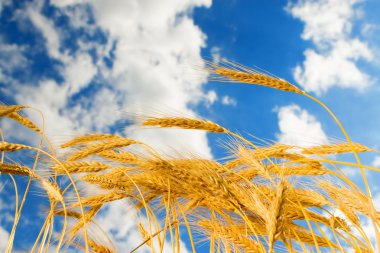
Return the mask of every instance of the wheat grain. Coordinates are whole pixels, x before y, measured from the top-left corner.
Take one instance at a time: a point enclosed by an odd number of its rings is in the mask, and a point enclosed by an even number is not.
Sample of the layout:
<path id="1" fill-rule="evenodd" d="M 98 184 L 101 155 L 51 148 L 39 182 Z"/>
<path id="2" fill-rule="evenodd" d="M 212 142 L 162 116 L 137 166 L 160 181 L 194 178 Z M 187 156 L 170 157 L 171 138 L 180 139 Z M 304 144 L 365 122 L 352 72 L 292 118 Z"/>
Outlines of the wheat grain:
<path id="1" fill-rule="evenodd" d="M 168 117 L 166 118 L 150 118 L 146 120 L 141 124 L 144 126 L 158 126 L 163 128 L 167 128 L 174 127 L 185 129 L 190 129 L 205 130 L 210 132 L 221 133 L 226 132 L 228 131 L 224 128 L 213 122 L 204 120 L 187 118 L 179 117 Z"/>
<path id="2" fill-rule="evenodd" d="M 134 163 L 138 162 L 138 157 L 135 155 L 129 152 L 121 150 L 117 152 L 110 150 L 106 150 L 108 151 L 103 151 L 99 153 L 99 155 L 109 160 L 121 163 Z"/>
<path id="3" fill-rule="evenodd" d="M 199 226 L 209 231 L 215 237 L 224 239 L 234 244 L 244 250 L 244 252 L 255 253 L 260 252 L 260 248 L 259 247 L 254 240 L 245 236 L 237 231 L 235 230 L 237 229 L 232 226 L 226 226 L 209 221 L 204 220 L 198 222 Z"/>
<path id="4" fill-rule="evenodd" d="M 16 121 L 22 125 L 36 132 L 40 133 L 41 131 L 33 122 L 26 118 L 22 116 L 15 112 L 13 112 L 7 115 L 7 117 Z"/>
<path id="5" fill-rule="evenodd" d="M 65 212 L 67 216 L 70 217 L 78 219 L 79 219 L 83 216 L 78 212 L 70 210 L 66 210 L 66 212 L 64 210 L 54 210 L 54 214 L 60 216 L 64 216 L 65 214 Z"/>
<path id="6" fill-rule="evenodd" d="M 95 161 L 83 161 L 81 162 L 70 162 L 61 164 L 57 164 L 52 168 L 58 173 L 64 174 L 67 173 L 74 173 L 93 172 L 97 172 L 111 168 L 112 166 L 107 164 Z"/>
<path id="7" fill-rule="evenodd" d="M 153 242 L 151 236 L 149 234 L 146 230 L 141 222 L 140 223 L 139 221 L 138 226 L 139 231 L 147 245 L 151 248 L 153 249 Z"/>
<path id="8" fill-rule="evenodd" d="M 3 141 L 4 142 L 0 142 L 0 152 L 13 152 L 24 149 L 32 149 L 32 147 L 25 145 L 21 144 L 11 143 Z"/>
<path id="9" fill-rule="evenodd" d="M 113 139 L 124 138 L 119 136 L 111 134 L 91 134 L 89 135 L 79 136 L 61 145 L 61 148 L 65 148 L 70 147 L 77 145 L 84 144 L 90 142 L 108 140 Z"/>
<path id="10" fill-rule="evenodd" d="M 119 178 L 115 177 L 115 172 L 110 175 L 104 174 L 89 174 L 80 178 L 82 180 L 92 184 L 96 184 L 103 189 L 112 190 L 127 190 L 131 185 L 129 179 L 127 179 Z"/>
<path id="11" fill-rule="evenodd" d="M 304 92 L 294 85 L 285 80 L 275 77 L 271 76 L 255 71 L 250 70 L 246 68 L 241 67 L 231 63 L 232 62 L 225 61 L 225 66 L 221 66 L 216 64 L 211 63 L 207 64 L 206 70 L 211 74 L 209 78 L 211 80 L 222 82 L 237 82 L 250 84 L 254 84 L 268 87 L 280 90 L 289 92 L 293 92 L 303 94 Z"/>
<path id="12" fill-rule="evenodd" d="M 283 164 L 268 165 L 268 169 L 269 171 L 274 173 L 286 176 L 317 176 L 324 175 L 329 173 L 327 170 L 323 169 L 323 167 L 320 163 L 316 162 L 312 163 L 310 163 L 306 165 L 294 166 L 287 166 Z"/>
<path id="13" fill-rule="evenodd" d="M 35 177 L 35 175 L 30 168 L 16 164 L 0 163 L 0 172 L 2 173 L 16 175 L 20 175 L 32 177 Z"/>
<path id="14" fill-rule="evenodd" d="M 69 155 L 68 161 L 74 161 L 88 157 L 88 156 L 96 154 L 112 149 L 124 147 L 134 144 L 138 144 L 140 143 L 136 141 L 128 138 L 115 138 L 117 139 L 112 139 L 106 142 L 104 142 L 92 145 L 75 152 L 70 156 Z"/>
<path id="15" fill-rule="evenodd" d="M 83 227 L 85 223 L 87 224 L 98 212 L 101 209 L 102 205 L 103 204 L 99 204 L 95 205 L 92 205 L 90 209 L 88 211 L 84 216 L 83 218 L 81 217 L 78 222 L 70 231 L 70 238 L 71 238 Z"/>
<path id="16" fill-rule="evenodd" d="M 6 106 L 4 105 L 0 105 L 0 117 L 1 117 L 7 116 L 12 113 L 17 112 L 22 109 L 27 108 L 27 106 L 17 105 L 10 105 Z"/>
<path id="17" fill-rule="evenodd" d="M 287 188 L 288 187 L 284 181 L 281 181 L 278 186 L 277 184 L 276 196 L 272 204 L 268 213 L 266 224 L 268 233 L 268 238 L 269 252 L 273 251 L 274 244 L 275 242 L 280 236 L 283 232 L 284 221 L 283 210 L 282 211 L 285 201 L 285 195 Z"/>
<path id="18" fill-rule="evenodd" d="M 88 241 L 89 245 L 94 251 L 96 253 L 112 253 L 113 251 L 106 247 L 107 246 L 96 244 L 93 240 L 89 239 Z"/>
<path id="19" fill-rule="evenodd" d="M 110 202 L 125 198 L 127 197 L 131 197 L 131 196 L 125 193 L 122 193 L 118 191 L 113 191 L 113 192 L 102 194 L 97 195 L 83 198 L 82 197 L 81 201 L 84 206 L 96 206 L 104 204 Z M 72 205 L 72 207 L 76 207 L 79 206 L 79 203 L 76 203 Z"/>
<path id="20" fill-rule="evenodd" d="M 43 187 L 47 193 L 49 198 L 55 201 L 59 202 L 63 202 L 63 197 L 60 188 L 55 184 L 43 179 L 40 179 L 41 183 Z"/>
<path id="21" fill-rule="evenodd" d="M 322 145 L 303 149 L 302 153 L 305 154 L 323 155 L 332 154 L 339 154 L 351 152 L 355 152 L 357 153 L 370 151 L 371 149 L 361 144 L 357 143 L 339 143 L 341 144 Z"/>

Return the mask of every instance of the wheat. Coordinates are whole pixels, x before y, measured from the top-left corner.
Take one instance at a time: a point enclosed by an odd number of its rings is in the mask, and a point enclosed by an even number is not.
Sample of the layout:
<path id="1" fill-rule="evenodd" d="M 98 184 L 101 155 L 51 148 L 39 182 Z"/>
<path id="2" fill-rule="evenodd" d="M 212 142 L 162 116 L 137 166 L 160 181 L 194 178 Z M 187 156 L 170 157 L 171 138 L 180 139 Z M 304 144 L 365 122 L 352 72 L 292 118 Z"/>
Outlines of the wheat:
<path id="1" fill-rule="evenodd" d="M 24 149 L 32 149 L 32 147 L 25 145 L 21 144 L 11 143 L 3 141 L 4 142 L 0 142 L 0 152 L 13 152 Z"/>
<path id="2" fill-rule="evenodd" d="M 23 166 L 16 164 L 0 163 L 0 172 L 2 173 L 16 175 L 20 175 L 32 177 L 35 177 L 35 175 L 31 169 L 25 166 Z"/>
<path id="3" fill-rule="evenodd" d="M 237 229 L 232 226 L 227 226 L 204 220 L 198 222 L 199 226 L 207 230 L 214 236 L 218 238 L 222 238 L 230 242 L 244 250 L 244 252 L 255 253 L 260 252 L 260 248 L 259 247 L 254 240 L 245 236 L 237 231 L 235 230 Z"/>
<path id="4" fill-rule="evenodd" d="M 188 118 L 178 117 L 169 117 L 167 118 L 150 118 L 146 120 L 141 124 L 144 126 L 158 126 L 164 128 L 168 128 L 173 127 L 185 129 L 192 129 L 203 130 L 211 132 L 220 133 L 226 132 L 228 131 L 224 128 L 213 122 L 209 121 Z"/>
<path id="5" fill-rule="evenodd" d="M 321 155 L 334 154 L 339 154 L 351 152 L 357 152 L 357 153 L 370 151 L 371 149 L 361 144 L 357 143 L 339 143 L 341 144 L 322 145 L 303 149 L 302 153 L 307 154 Z"/>
<path id="6" fill-rule="evenodd" d="M 228 61 L 225 61 L 225 66 L 223 66 L 211 63 L 208 63 L 206 69 L 207 72 L 212 73 L 208 79 L 223 82 L 238 82 L 243 83 L 260 85 L 284 91 L 297 93 L 301 94 L 305 93 L 303 91 L 294 85 L 285 80 L 255 71 L 249 69 L 244 67 L 238 66 Z"/>
<path id="7" fill-rule="evenodd" d="M 140 143 L 136 141 L 128 138 L 115 138 L 117 139 L 112 139 L 106 142 L 104 142 L 92 145 L 75 152 L 70 156 L 69 155 L 68 161 L 74 161 L 88 157 L 88 156 L 96 154 L 112 149 L 124 147 L 134 144 L 138 144 Z"/>
<path id="8" fill-rule="evenodd" d="M 131 184 L 127 178 L 127 180 L 123 179 L 123 180 L 119 178 L 115 177 L 115 173 L 114 171 L 111 175 L 103 174 L 105 175 L 93 174 L 89 174 L 80 178 L 82 180 L 92 184 L 96 184 L 103 189 L 112 190 L 127 190 L 127 189 Z M 120 172 L 120 170 L 117 171 Z"/>
<path id="9" fill-rule="evenodd" d="M 153 244 L 152 239 L 148 232 L 146 230 L 141 222 L 138 223 L 138 228 L 140 233 L 148 246 L 153 249 Z"/>
<path id="10" fill-rule="evenodd" d="M 277 186 L 276 195 L 274 200 L 272 203 L 270 211 L 269 210 L 266 223 L 268 234 L 269 253 L 273 251 L 274 243 L 280 236 L 283 232 L 284 220 L 283 209 L 285 201 L 285 195 L 287 187 L 286 183 L 283 181 Z"/>
<path id="11" fill-rule="evenodd" d="M 114 201 L 128 197 L 130 197 L 131 196 L 124 193 L 121 193 L 117 191 L 115 191 L 113 192 L 107 193 L 94 196 L 86 197 L 81 199 L 82 204 L 86 206 L 96 206 L 105 204 L 105 203 Z M 72 207 L 76 207 L 79 206 L 79 203 L 76 203 L 72 205 Z"/>
<path id="12" fill-rule="evenodd" d="M 26 118 L 22 116 L 15 112 L 14 112 L 7 114 L 7 117 L 16 121 L 22 125 L 32 130 L 40 133 L 41 131 L 33 122 Z"/>
<path id="13" fill-rule="evenodd" d="M 327 239 L 312 233 L 312 232 L 307 230 L 304 228 L 297 225 L 292 224 L 288 224 L 285 230 L 284 231 L 285 236 L 289 238 L 290 239 L 300 241 L 304 243 L 312 245 L 316 245 L 316 244 L 320 247 L 330 247 L 331 244 L 334 248 L 338 248 L 338 246 L 332 242 Z"/>
<path id="14" fill-rule="evenodd" d="M 71 238 L 86 224 L 96 215 L 101 208 L 102 206 L 102 204 L 97 204 L 99 205 L 92 205 L 90 209 L 88 211 L 84 216 L 83 218 L 81 217 L 78 222 L 70 231 L 70 236 Z"/>
<path id="15" fill-rule="evenodd" d="M 113 251 L 106 247 L 107 246 L 97 244 L 92 240 L 90 238 L 89 242 L 89 246 L 93 249 L 95 253 L 112 253 Z"/>
<path id="16" fill-rule="evenodd" d="M 278 174 L 286 176 L 316 176 L 325 175 L 329 173 L 327 170 L 323 169 L 323 167 L 320 163 L 316 162 L 314 162 L 306 165 L 292 166 L 284 166 L 284 164 L 279 164 L 269 165 L 268 168 L 269 171 Z"/>
<path id="17" fill-rule="evenodd" d="M 74 173 L 93 172 L 97 172 L 111 168 L 112 166 L 107 164 L 95 161 L 84 161 L 80 162 L 71 162 L 60 164 L 56 164 L 53 168 L 57 173 L 64 174 L 68 172 L 69 173 Z"/>
<path id="18" fill-rule="evenodd" d="M 121 150 L 117 152 L 111 150 L 107 150 L 99 153 L 99 155 L 109 160 L 121 163 L 137 163 L 138 161 L 138 157 L 135 155 L 129 152 Z"/>
<path id="19" fill-rule="evenodd" d="M 124 138 L 119 136 L 111 134 L 91 134 L 89 135 L 79 136 L 61 145 L 61 148 L 65 148 L 74 146 L 87 143 L 90 142 L 108 140 L 113 139 Z"/>
<path id="20" fill-rule="evenodd" d="M 57 202 L 63 202 L 63 197 L 60 189 L 57 185 L 46 180 L 40 179 L 42 180 L 40 180 L 43 187 L 47 193 L 48 197 L 53 200 Z"/>
<path id="21" fill-rule="evenodd" d="M 68 215 L 66 216 L 74 218 L 79 219 L 83 216 L 78 212 L 70 210 L 66 210 L 66 212 L 63 210 L 54 210 L 54 214 L 60 216 Z"/>
<path id="22" fill-rule="evenodd" d="M 0 117 L 4 117 L 9 115 L 9 114 L 17 112 L 22 109 L 27 108 L 27 106 L 17 105 L 11 105 L 7 106 L 3 105 L 0 105 Z"/>

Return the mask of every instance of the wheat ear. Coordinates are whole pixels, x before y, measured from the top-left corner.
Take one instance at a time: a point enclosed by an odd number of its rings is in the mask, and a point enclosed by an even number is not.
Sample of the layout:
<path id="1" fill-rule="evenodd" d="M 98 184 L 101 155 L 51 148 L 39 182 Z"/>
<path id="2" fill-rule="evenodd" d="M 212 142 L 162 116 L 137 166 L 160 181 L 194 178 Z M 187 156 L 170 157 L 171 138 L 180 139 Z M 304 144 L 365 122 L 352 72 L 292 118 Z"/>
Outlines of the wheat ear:
<path id="1" fill-rule="evenodd" d="M 115 138 L 117 139 L 112 139 L 106 142 L 99 143 L 97 144 L 91 145 L 76 152 L 74 152 L 70 157 L 69 155 L 68 161 L 74 161 L 85 158 L 91 155 L 97 154 L 104 151 L 117 148 L 125 147 L 133 144 L 137 144 L 140 143 L 136 141 L 128 138 Z"/>
<path id="2" fill-rule="evenodd" d="M 266 224 L 268 233 L 268 238 L 269 252 L 273 252 L 273 249 L 275 241 L 280 237 L 283 232 L 284 220 L 283 209 L 282 211 L 285 201 L 285 195 L 287 188 L 288 187 L 284 181 L 281 181 L 277 186 L 275 199 L 274 200 L 271 205 L 270 210 L 268 213 Z"/>
<path id="3" fill-rule="evenodd" d="M 41 131 L 34 123 L 27 118 L 20 115 L 16 112 L 13 112 L 9 114 L 8 113 L 7 117 L 16 121 L 22 125 L 36 132 L 40 133 Z"/>
<path id="4" fill-rule="evenodd" d="M 224 128 L 213 122 L 204 120 L 187 118 L 181 117 L 167 117 L 163 118 L 150 118 L 146 120 L 141 124 L 144 126 L 158 126 L 163 128 L 167 128 L 174 127 L 185 129 L 190 129 L 205 130 L 210 132 L 214 132 L 219 133 L 226 132 L 228 131 Z"/>
<path id="5" fill-rule="evenodd" d="M 93 249 L 95 253 L 112 253 L 114 252 L 105 246 L 103 245 L 96 244 L 93 240 L 89 239 L 88 244 L 89 242 L 89 246 Z"/>
<path id="6" fill-rule="evenodd" d="M 358 153 L 370 151 L 371 149 L 361 144 L 357 143 L 339 143 L 341 144 L 322 145 L 303 149 L 302 153 L 305 154 L 325 155 L 330 154 L 339 154 L 351 152 L 355 152 Z"/>
<path id="7" fill-rule="evenodd" d="M 305 93 L 303 91 L 294 85 L 285 80 L 272 76 L 240 66 L 229 61 L 223 60 L 225 64 L 223 66 L 216 64 L 207 62 L 205 70 L 211 74 L 208 78 L 212 81 L 225 82 L 237 82 L 250 84 L 254 84 L 268 87 L 284 91 L 297 93 L 301 94 Z"/>
<path id="8" fill-rule="evenodd" d="M 20 175 L 32 177 L 35 177 L 35 175 L 31 169 L 25 166 L 23 166 L 16 164 L 0 163 L 0 172 L 5 174 Z"/>
<path id="9" fill-rule="evenodd" d="M 134 163 L 138 162 L 138 157 L 135 155 L 129 152 L 122 150 L 120 150 L 117 152 L 111 150 L 107 150 L 99 153 L 99 155 L 109 160 L 121 163 Z"/>
<path id="10" fill-rule="evenodd" d="M 15 112 L 17 112 L 22 109 L 27 108 L 27 106 L 17 105 L 11 105 L 7 106 L 3 105 L 0 105 L 0 117 L 3 117 Z"/>
<path id="11" fill-rule="evenodd" d="M 11 143 L 3 141 L 4 142 L 0 142 L 0 152 L 13 152 L 24 149 L 32 149 L 32 147 L 22 144 Z"/>
<path id="12" fill-rule="evenodd" d="M 83 144 L 90 142 L 107 140 L 120 138 L 124 138 L 119 136 L 111 134 L 91 134 L 89 135 L 79 136 L 61 145 L 61 148 L 65 148 L 78 145 Z"/>
<path id="13" fill-rule="evenodd" d="M 64 174 L 68 172 L 71 173 L 95 172 L 98 172 L 112 167 L 111 165 L 95 161 L 84 161 L 80 162 L 71 162 L 60 164 L 55 165 L 53 168 L 57 173 Z"/>

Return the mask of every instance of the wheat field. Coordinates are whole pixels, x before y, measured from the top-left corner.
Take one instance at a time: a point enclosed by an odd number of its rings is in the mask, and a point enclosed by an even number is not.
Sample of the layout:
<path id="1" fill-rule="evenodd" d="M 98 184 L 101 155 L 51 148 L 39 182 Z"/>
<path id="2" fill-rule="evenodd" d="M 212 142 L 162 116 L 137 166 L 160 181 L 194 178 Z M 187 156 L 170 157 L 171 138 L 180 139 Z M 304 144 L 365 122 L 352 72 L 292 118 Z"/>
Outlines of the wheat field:
<path id="1" fill-rule="evenodd" d="M 353 142 L 338 119 L 323 103 L 298 87 L 284 80 L 261 73 L 223 59 L 219 64 L 206 62 L 201 70 L 209 72 L 210 81 L 235 82 L 264 86 L 305 96 L 323 107 L 341 129 L 346 141 L 327 145 L 305 147 L 276 143 L 260 145 L 216 123 L 207 120 L 183 117 L 147 117 L 141 121 L 141 127 L 194 129 L 227 136 L 230 140 L 226 148 L 231 155 L 224 160 L 211 160 L 203 159 L 195 154 L 190 157 L 169 157 L 159 153 L 147 144 L 122 136 L 106 133 L 94 133 L 76 137 L 54 148 L 42 129 L 21 113 L 26 110 L 33 110 L 26 105 L 0 105 L 0 116 L 6 120 L 13 120 L 29 129 L 42 140 L 38 146 L 7 142 L 7 132 L 2 132 L 0 173 L 10 176 L 14 188 L 18 193 L 17 177 L 25 177 L 28 181 L 25 192 L 17 194 L 13 224 L 6 250 L 12 252 L 14 238 L 22 213 L 31 182 L 38 184 L 50 205 L 44 210 L 46 218 L 30 252 L 64 252 L 70 248 L 86 252 L 116 252 L 115 246 L 105 238 L 99 239 L 100 230 L 95 221 L 96 215 L 111 202 L 128 199 L 137 211 L 147 217 L 148 223 L 139 222 L 139 230 L 143 239 L 131 252 L 138 252 L 143 247 L 149 247 L 152 252 L 164 252 L 164 244 L 170 241 L 174 252 L 181 252 L 180 239 L 186 237 L 192 252 L 196 252 L 200 245 L 207 245 L 209 252 L 374 252 L 380 248 L 380 212 L 375 209 L 366 174 L 369 170 L 379 173 L 379 169 L 361 163 L 359 153 L 379 152 L 360 143 Z M 360 171 L 364 188 L 356 184 L 345 173 L 345 165 Z M 364 219 L 370 220 L 375 232 L 376 240 L 372 240 L 362 223 Z M 351 154 L 355 159 L 355 163 L 342 159 L 342 154 Z M 96 190 L 83 192 L 79 186 L 87 185 Z M 29 160 L 21 164 L 12 159 L 17 156 Z M 60 221 L 59 232 L 55 232 L 56 220 Z"/>

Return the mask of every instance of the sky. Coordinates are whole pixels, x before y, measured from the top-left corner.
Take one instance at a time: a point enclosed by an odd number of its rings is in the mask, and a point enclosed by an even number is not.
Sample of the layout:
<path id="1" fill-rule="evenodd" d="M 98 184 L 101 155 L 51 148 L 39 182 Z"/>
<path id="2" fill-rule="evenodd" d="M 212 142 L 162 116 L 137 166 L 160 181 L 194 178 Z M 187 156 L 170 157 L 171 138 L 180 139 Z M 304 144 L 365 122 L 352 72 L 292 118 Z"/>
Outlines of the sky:
<path id="1" fill-rule="evenodd" d="M 316 103 L 298 95 L 252 85 L 208 82 L 206 73 L 195 70 L 203 57 L 214 60 L 226 58 L 254 68 L 260 68 L 299 86 L 327 104 L 342 122 L 352 139 L 373 148 L 380 148 L 380 102 L 380 61 L 380 4 L 378 0 L 265 0 L 240 1 L 234 0 L 165 0 L 161 1 L 147 0 L 84 0 L 20 1 L 0 0 L 0 101 L 7 104 L 24 104 L 40 109 L 45 117 L 47 134 L 56 145 L 78 134 L 97 132 L 121 134 L 146 142 L 166 154 L 176 151 L 195 153 L 204 158 L 220 158 L 228 154 L 221 147 L 222 140 L 217 136 L 200 131 L 143 129 L 131 124 L 128 118 L 134 115 L 182 115 L 212 120 L 249 138 L 256 137 L 266 141 L 308 146 L 343 141 L 344 137 L 329 115 Z M 119 250 L 127 250 L 139 241 L 139 233 L 131 220 L 132 214 L 127 203 L 119 202 L 102 211 L 98 220 L 114 239 Z M 4 249 L 10 226 L 13 194 L 7 176 L 0 175 L 0 252 Z M 39 140 L 27 130 L 3 119 L 0 123 L 7 140 L 35 143 Z M 16 249 L 27 249 L 34 232 L 24 238 L 16 234 Z M 375 199 L 380 199 L 379 177 L 371 176 L 369 180 L 374 192 Z M 365 163 L 380 168 L 380 156 L 368 155 L 362 157 Z M 24 212 L 25 227 L 38 219 Z M 26 114 L 41 125 L 41 116 L 29 110 Z M 40 199 L 34 196 L 26 208 L 33 210 Z M 358 172 L 347 169 L 355 182 L 361 183 Z M 115 220 L 115 212 L 123 222 Z"/>

